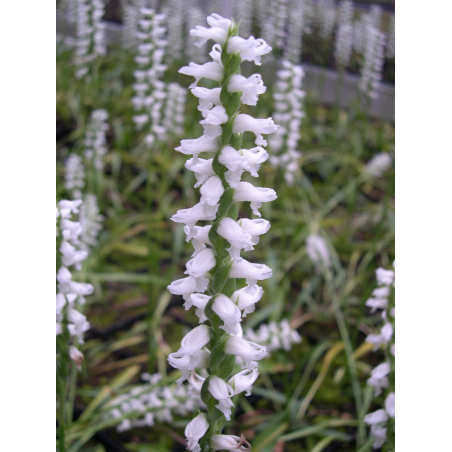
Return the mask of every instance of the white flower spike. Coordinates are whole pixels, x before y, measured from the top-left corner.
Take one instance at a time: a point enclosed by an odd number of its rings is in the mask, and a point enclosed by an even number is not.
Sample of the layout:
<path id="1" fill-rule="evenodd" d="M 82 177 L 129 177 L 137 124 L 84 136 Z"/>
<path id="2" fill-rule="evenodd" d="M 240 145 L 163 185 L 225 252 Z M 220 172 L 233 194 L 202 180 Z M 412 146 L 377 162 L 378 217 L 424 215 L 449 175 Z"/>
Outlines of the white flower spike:
<path id="1" fill-rule="evenodd" d="M 197 38 L 196 45 L 201 46 L 209 40 L 215 41 L 210 56 L 213 60 L 201 65 L 192 63 L 180 69 L 181 73 L 195 77 L 195 82 L 189 87 L 198 99 L 204 133 L 200 138 L 183 140 L 176 150 L 192 157 L 186 163 L 186 168 L 194 173 L 196 180 L 195 188 L 200 187 L 200 202 L 191 208 L 179 210 L 171 219 L 178 223 L 183 223 L 187 242 L 193 245 L 194 251 L 185 271 L 189 276 L 175 281 L 168 286 L 171 293 L 183 296 L 185 310 L 194 307 L 200 324 L 185 336 L 178 351 L 169 355 L 168 362 L 181 371 L 180 383 L 187 379 L 193 392 L 200 395 L 208 408 L 208 414 L 198 416 L 187 428 L 186 433 L 189 450 L 199 451 L 199 441 L 202 436 L 209 435 L 204 440 L 211 450 L 247 451 L 251 448 L 243 437 L 223 435 L 216 421 L 219 415 L 230 421 L 233 395 L 245 391 L 248 395 L 259 374 L 256 363 L 267 354 L 265 347 L 242 338 L 241 319 L 253 311 L 264 291 L 255 282 L 271 277 L 273 271 L 265 265 L 247 261 L 239 255 L 254 249 L 260 238 L 270 227 L 269 221 L 238 218 L 238 201 L 249 201 L 254 214 L 260 216 L 258 210 L 263 203 L 276 199 L 276 193 L 270 188 L 259 188 L 241 180 L 242 173 L 246 171 L 257 178 L 260 165 L 270 157 L 261 146 L 250 149 L 241 149 L 242 133 L 251 130 L 256 136 L 256 145 L 267 145 L 261 134 L 272 134 L 278 127 L 271 118 L 257 119 L 245 114 L 239 114 L 240 104 L 256 105 L 258 98 L 266 89 L 260 75 L 255 74 L 247 78 L 240 74 L 239 61 L 248 60 L 260 64 L 261 56 L 272 50 L 264 40 L 251 37 L 244 39 L 238 36 L 238 28 L 233 21 L 212 13 L 207 20 L 211 28 L 196 26 L 190 33 L 192 37 Z M 221 83 L 226 73 L 229 81 L 211 88 L 198 87 L 197 83 L 204 78 Z M 234 364 L 236 356 L 245 359 L 245 370 L 234 375 Z M 239 289 L 230 279 L 246 278 L 247 286 Z M 212 224 L 198 225 L 198 221 L 208 221 Z M 220 368 L 222 373 L 211 373 Z"/>

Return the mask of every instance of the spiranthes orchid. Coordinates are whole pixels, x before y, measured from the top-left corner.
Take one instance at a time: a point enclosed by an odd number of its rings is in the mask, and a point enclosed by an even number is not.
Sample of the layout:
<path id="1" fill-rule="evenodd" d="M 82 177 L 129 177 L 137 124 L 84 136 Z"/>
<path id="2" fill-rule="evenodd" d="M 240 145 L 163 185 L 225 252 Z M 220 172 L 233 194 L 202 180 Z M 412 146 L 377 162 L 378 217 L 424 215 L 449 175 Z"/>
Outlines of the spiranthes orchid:
<path id="1" fill-rule="evenodd" d="M 184 337 L 180 349 L 169 357 L 169 363 L 182 372 L 181 382 L 187 379 L 195 392 L 199 392 L 207 408 L 207 414 L 198 415 L 186 429 L 188 450 L 249 450 L 249 445 L 244 438 L 221 434 L 225 421 L 231 419 L 234 406 L 231 397 L 245 390 L 249 395 L 252 385 L 258 377 L 257 361 L 268 355 L 265 347 L 244 339 L 241 326 L 242 318 L 253 311 L 263 292 L 256 282 L 272 277 L 272 270 L 264 264 L 252 263 L 242 258 L 239 253 L 254 249 L 261 235 L 268 231 L 270 224 L 265 220 L 238 219 L 238 202 L 249 202 L 254 215 L 260 216 L 258 210 L 263 203 L 277 199 L 274 189 L 257 187 L 241 180 L 241 174 L 246 171 L 256 178 L 258 168 L 269 156 L 261 146 L 267 145 L 262 135 L 275 132 L 278 127 L 271 118 L 256 119 L 247 114 L 239 113 L 241 103 L 256 105 L 258 96 L 266 90 L 260 75 L 255 74 L 247 78 L 240 75 L 240 63 L 246 60 L 261 65 L 261 57 L 272 49 L 265 41 L 251 36 L 246 39 L 239 37 L 236 23 L 213 13 L 207 20 L 210 28 L 198 26 L 190 31 L 190 35 L 197 38 L 196 45 L 201 46 L 212 39 L 215 43 L 210 54 L 212 61 L 201 64 L 191 63 L 178 71 L 195 78 L 190 88 L 199 101 L 204 133 L 200 138 L 183 140 L 176 150 L 191 157 L 185 167 L 193 172 L 197 180 L 195 187 L 200 187 L 200 202 L 191 208 L 180 210 L 171 219 L 178 223 L 183 223 L 187 241 L 192 243 L 194 252 L 185 272 L 189 277 L 172 282 L 167 288 L 174 294 L 183 296 L 186 310 L 193 306 L 201 324 Z M 242 135 L 246 132 L 254 132 L 258 147 L 250 150 L 241 148 Z M 208 89 L 197 85 L 204 79 L 218 82 L 219 86 Z M 246 362 L 243 369 L 234 374 L 237 356 Z M 246 280 L 247 286 L 237 289 L 237 279 Z M 212 225 L 197 226 L 197 221 L 211 221 Z"/>

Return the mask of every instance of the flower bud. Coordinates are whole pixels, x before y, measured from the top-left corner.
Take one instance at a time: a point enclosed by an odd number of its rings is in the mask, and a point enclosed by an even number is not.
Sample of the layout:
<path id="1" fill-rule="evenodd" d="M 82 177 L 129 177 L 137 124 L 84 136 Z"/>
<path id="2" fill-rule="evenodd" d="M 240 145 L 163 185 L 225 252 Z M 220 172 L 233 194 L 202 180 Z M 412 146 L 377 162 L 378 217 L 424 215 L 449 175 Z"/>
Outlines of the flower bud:
<path id="1" fill-rule="evenodd" d="M 81 365 L 84 358 L 84 356 L 76 347 L 72 345 L 69 349 L 69 355 L 70 357 L 77 365 L 78 370 L 81 370 Z"/>

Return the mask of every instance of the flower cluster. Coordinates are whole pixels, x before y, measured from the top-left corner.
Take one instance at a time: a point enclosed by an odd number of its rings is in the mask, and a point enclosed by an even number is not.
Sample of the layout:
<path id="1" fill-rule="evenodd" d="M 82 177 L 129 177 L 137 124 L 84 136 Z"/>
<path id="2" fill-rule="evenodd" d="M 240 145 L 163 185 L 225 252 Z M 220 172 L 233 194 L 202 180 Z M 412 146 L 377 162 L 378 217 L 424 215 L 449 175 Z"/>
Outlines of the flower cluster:
<path id="1" fill-rule="evenodd" d="M 61 238 L 59 249 L 59 260 L 61 264 L 56 276 L 57 282 L 56 307 L 56 335 L 64 334 L 66 328 L 71 337 L 76 337 L 79 343 L 83 343 L 83 333 L 89 329 L 89 323 L 84 315 L 77 310 L 77 305 L 81 305 L 85 304 L 85 296 L 89 295 L 93 293 L 93 286 L 90 284 L 77 282 L 72 280 L 72 275 L 68 267 L 72 266 L 77 270 L 81 268 L 81 263 L 88 255 L 87 251 L 80 249 L 80 243 L 79 238 L 82 232 L 82 228 L 80 223 L 72 220 L 72 216 L 78 214 L 82 200 L 77 200 L 71 201 L 67 200 L 63 200 L 58 203 L 56 211 L 57 229 L 57 236 Z M 83 356 L 74 345 L 69 350 L 70 357 L 79 365 Z"/>
<path id="2" fill-rule="evenodd" d="M 167 17 L 168 39 L 168 48 L 172 50 L 168 54 L 168 61 L 173 62 L 182 59 L 184 47 L 184 35 L 185 29 L 184 25 L 187 12 L 187 0 L 168 0 L 165 6 L 162 10 L 162 13 Z"/>
<path id="3" fill-rule="evenodd" d="M 297 171 L 299 171 L 299 167 L 298 162 L 302 154 L 297 149 L 301 135 L 300 131 L 302 119 L 304 115 L 303 108 L 303 101 L 305 94 L 301 89 L 302 81 L 304 75 L 302 67 L 293 64 L 288 61 L 282 61 L 282 69 L 277 72 L 276 88 L 273 97 L 274 97 L 275 119 L 280 126 L 276 134 L 271 137 L 270 142 L 270 146 L 274 154 L 270 158 L 271 164 L 276 167 L 279 166 L 284 168 L 284 176 L 288 185 L 293 185 Z"/>
<path id="4" fill-rule="evenodd" d="M 101 172 L 104 166 L 103 159 L 107 151 L 107 147 L 106 132 L 109 127 L 107 123 L 108 113 L 102 109 L 92 111 L 90 123 L 88 125 L 84 141 L 84 155 L 88 164 L 93 166 L 95 170 Z"/>
<path id="5" fill-rule="evenodd" d="M 377 92 L 382 75 L 382 71 L 384 60 L 384 55 L 385 35 L 380 29 L 370 25 L 367 30 L 366 43 L 364 54 L 364 63 L 361 69 L 361 78 L 358 86 L 360 90 L 366 94 L 369 98 L 373 99 L 377 97 Z"/>
<path id="6" fill-rule="evenodd" d="M 285 319 L 278 323 L 272 321 L 268 324 L 261 324 L 258 330 L 254 330 L 250 329 L 246 330 L 244 335 L 247 340 L 257 343 L 266 347 L 267 351 L 270 352 L 282 349 L 286 351 L 290 351 L 293 343 L 300 343 L 302 339 L 296 330 L 292 329 L 287 319 Z"/>
<path id="7" fill-rule="evenodd" d="M 143 373 L 142 378 L 146 383 L 136 387 L 112 400 L 109 405 L 108 416 L 115 419 L 126 417 L 121 420 L 117 427 L 118 432 L 126 431 L 136 427 L 154 426 L 155 422 L 164 423 L 171 423 L 176 415 L 185 417 L 203 406 L 203 404 L 198 394 L 191 394 L 184 385 L 175 385 L 163 386 L 160 382 L 162 378 L 159 373 L 151 375 Z"/>
<path id="8" fill-rule="evenodd" d="M 171 83 L 167 85 L 167 92 L 166 101 L 163 113 L 162 127 L 164 128 L 165 133 L 171 131 L 171 133 L 177 136 L 181 136 L 183 133 L 183 128 L 185 117 L 184 113 L 186 101 L 187 91 L 186 89 L 177 83 Z"/>
<path id="9" fill-rule="evenodd" d="M 139 11 L 139 29 L 137 33 L 138 47 L 138 53 L 134 59 L 138 67 L 134 72 L 135 82 L 133 86 L 135 93 L 132 102 L 136 113 L 133 117 L 137 130 L 146 129 L 145 144 L 151 148 L 156 139 L 164 138 L 164 131 L 161 125 L 161 111 L 165 96 L 165 84 L 159 78 L 167 68 L 163 63 L 167 41 L 163 39 L 166 29 L 162 26 L 165 16 L 161 14 L 156 14 L 153 9 L 142 7 Z"/>
<path id="10" fill-rule="evenodd" d="M 191 208 L 180 210 L 171 219 L 177 223 L 183 223 L 187 241 L 191 242 L 194 248 L 192 259 L 185 265 L 187 277 L 173 282 L 168 288 L 172 294 L 184 296 L 186 310 L 193 306 L 201 324 L 183 338 L 179 350 L 169 355 L 168 362 L 183 373 L 178 383 L 187 379 L 195 391 L 200 393 L 209 415 L 200 414 L 187 426 L 186 433 L 189 451 L 200 451 L 199 440 L 209 431 L 203 441 L 208 441 L 212 450 L 244 450 L 245 439 L 221 434 L 225 419 L 230 421 L 233 395 L 248 391 L 258 377 L 257 361 L 267 355 L 265 347 L 244 339 L 241 326 L 242 317 L 254 310 L 254 306 L 264 292 L 257 282 L 269 278 L 273 271 L 264 264 L 252 263 L 240 256 L 241 251 L 251 251 L 271 225 L 264 219 L 238 219 L 238 202 L 250 202 L 253 213 L 258 216 L 262 203 L 274 200 L 277 194 L 271 188 L 259 188 L 241 180 L 242 173 L 246 171 L 256 178 L 259 165 L 269 157 L 263 146 L 267 144 L 262 135 L 275 132 L 277 128 L 272 119 L 256 119 L 246 114 L 239 113 L 240 104 L 257 105 L 258 95 L 266 90 L 259 74 L 246 78 L 240 74 L 240 62 L 246 60 L 261 65 L 261 56 L 271 51 L 266 42 L 252 36 L 247 39 L 239 37 L 234 22 L 212 13 L 207 19 L 210 28 L 198 26 L 189 33 L 198 38 L 196 45 L 201 46 L 211 39 L 215 42 L 210 55 L 213 60 L 202 65 L 194 63 L 180 69 L 181 73 L 195 77 L 195 81 L 190 87 L 194 95 L 199 98 L 199 109 L 203 117 L 200 122 L 205 132 L 200 138 L 183 140 L 177 150 L 193 157 L 186 162 L 186 167 L 194 172 L 201 195 L 200 202 Z M 242 132 L 254 132 L 257 148 L 241 149 Z M 218 87 L 209 89 L 197 86 L 203 77 L 220 83 Z M 236 356 L 244 359 L 244 368 L 233 376 Z M 245 279 L 247 286 L 237 289 L 236 279 Z M 203 226 L 196 225 L 200 221 L 213 221 Z"/>
<path id="11" fill-rule="evenodd" d="M 76 78 L 83 78 L 89 71 L 89 65 L 95 60 L 98 55 L 105 55 L 106 51 L 105 36 L 105 24 L 101 22 L 104 12 L 104 2 L 101 0 L 77 0 L 76 21 L 76 35 L 77 39 L 76 44 L 75 59 L 75 63 L 77 67 Z"/>
<path id="12" fill-rule="evenodd" d="M 300 62 L 301 58 L 303 33 L 305 32 L 305 25 L 306 15 L 304 6 L 302 2 L 297 2 L 293 5 L 291 5 L 288 24 L 287 39 L 287 44 L 284 49 L 284 59 L 296 64 Z"/>
<path id="13" fill-rule="evenodd" d="M 350 0 L 342 0 L 339 7 L 338 16 L 338 25 L 335 44 L 335 58 L 338 66 L 343 69 L 347 67 L 350 61 L 352 51 L 353 39 L 353 27 L 352 23 L 353 15 L 353 2 Z"/>
<path id="14" fill-rule="evenodd" d="M 96 245 L 98 236 L 102 229 L 102 225 L 104 218 L 100 213 L 96 196 L 92 194 L 86 194 L 83 200 L 83 202 L 80 208 L 80 222 L 82 230 L 80 237 L 80 247 L 88 252 Z"/>
<path id="15" fill-rule="evenodd" d="M 324 269 L 331 268 L 331 258 L 329 249 L 325 240 L 323 237 L 316 233 L 313 233 L 308 236 L 306 240 L 306 251 L 317 272 L 322 273 Z"/>
<path id="16" fill-rule="evenodd" d="M 388 152 L 381 152 L 373 157 L 366 165 L 365 172 L 369 175 L 373 177 L 381 177 L 384 172 L 390 167 L 392 163 L 392 159 Z"/>
<path id="17" fill-rule="evenodd" d="M 372 297 L 367 300 L 366 305 L 371 308 L 371 312 L 375 312 L 378 309 L 382 310 L 382 318 L 384 323 L 379 334 L 369 334 L 365 341 L 374 345 L 374 351 L 381 348 L 385 354 L 385 361 L 377 366 L 372 371 L 370 377 L 366 383 L 374 388 L 375 396 L 379 396 L 385 389 L 385 408 L 382 408 L 365 416 L 364 422 L 371 426 L 371 434 L 374 440 L 373 447 L 378 448 L 382 446 L 388 439 L 388 433 L 394 435 L 395 404 L 394 377 L 395 340 L 394 335 L 394 320 L 395 316 L 394 297 L 392 293 L 395 275 L 394 271 L 381 268 L 376 270 L 377 283 L 378 287 L 372 292 Z"/>
<path id="18" fill-rule="evenodd" d="M 82 157 L 74 153 L 70 153 L 70 154 L 65 164 L 65 188 L 71 195 L 73 199 L 80 199 L 82 196 L 82 191 L 85 185 L 85 169 Z"/>
<path id="19" fill-rule="evenodd" d="M 315 3 L 316 9 L 315 8 L 316 21 L 320 30 L 320 36 L 324 39 L 329 39 L 332 34 L 335 25 L 337 13 L 334 0 L 318 0 L 316 4 Z"/>
<path id="20" fill-rule="evenodd" d="M 244 37 L 249 37 L 252 32 L 253 10 L 253 0 L 234 0 L 234 16 L 237 22 L 241 21 L 240 22 L 240 34 Z"/>
<path id="21" fill-rule="evenodd" d="M 386 56 L 389 60 L 395 57 L 395 16 L 391 15 L 389 19 L 389 23 L 387 36 L 386 43 Z"/>

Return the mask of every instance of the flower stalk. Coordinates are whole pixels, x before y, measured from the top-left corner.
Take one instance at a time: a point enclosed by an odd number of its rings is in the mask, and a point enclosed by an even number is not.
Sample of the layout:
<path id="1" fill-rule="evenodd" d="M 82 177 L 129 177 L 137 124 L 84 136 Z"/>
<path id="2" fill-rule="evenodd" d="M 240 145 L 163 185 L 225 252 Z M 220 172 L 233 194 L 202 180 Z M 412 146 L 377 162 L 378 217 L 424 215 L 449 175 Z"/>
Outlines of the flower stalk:
<path id="1" fill-rule="evenodd" d="M 213 13 L 207 20 L 211 28 L 198 26 L 189 33 L 200 39 L 194 44 L 201 46 L 211 39 L 216 42 L 210 55 L 214 61 L 199 65 L 193 63 L 181 69 L 181 73 L 195 77 L 195 82 L 190 87 L 194 95 L 200 98 L 200 110 L 204 119 L 200 121 L 204 129 L 203 136 L 195 140 L 183 140 L 177 151 L 194 156 L 185 166 L 195 173 L 201 196 L 200 202 L 192 208 L 182 210 L 172 217 L 173 221 L 185 224 L 184 231 L 195 249 L 193 257 L 187 264 L 187 277 L 173 282 L 168 288 L 174 294 L 183 296 L 186 310 L 194 305 L 201 324 L 184 337 L 180 349 L 169 356 L 168 360 L 172 366 L 181 370 L 180 383 L 187 379 L 207 407 L 207 415 L 201 413 L 187 426 L 186 433 L 189 451 L 206 452 L 217 450 L 251 450 L 245 438 L 221 434 L 226 421 L 231 419 L 233 406 L 232 396 L 244 391 L 250 393 L 252 385 L 258 376 L 257 361 L 267 355 L 266 348 L 244 339 L 240 323 L 243 317 L 254 310 L 250 305 L 258 302 L 263 292 L 256 282 L 270 277 L 273 271 L 265 265 L 248 262 L 240 256 L 241 250 L 252 250 L 261 235 L 269 229 L 269 223 L 264 220 L 238 219 L 238 202 L 250 202 L 253 213 L 258 216 L 262 203 L 274 200 L 277 194 L 271 188 L 258 188 L 249 183 L 239 181 L 244 170 L 256 178 L 258 166 L 269 157 L 262 147 L 267 144 L 262 135 L 275 132 L 277 128 L 272 119 L 256 119 L 240 113 L 241 103 L 256 105 L 258 95 L 266 90 L 258 73 L 248 79 L 240 75 L 240 63 L 246 59 L 260 65 L 261 56 L 272 50 L 264 41 L 252 36 L 245 40 L 238 35 L 238 26 L 232 21 Z M 250 150 L 241 149 L 243 132 L 254 132 L 258 147 Z M 196 86 L 203 77 L 219 82 L 218 88 L 208 89 Z M 237 279 L 246 281 L 247 285 L 237 291 Z M 243 362 L 242 370 L 235 373 L 236 360 Z M 202 159 L 199 154 L 214 154 L 210 159 Z M 199 221 L 213 222 L 202 227 L 195 224 Z"/>

